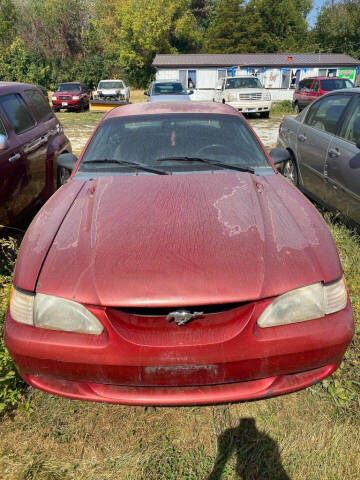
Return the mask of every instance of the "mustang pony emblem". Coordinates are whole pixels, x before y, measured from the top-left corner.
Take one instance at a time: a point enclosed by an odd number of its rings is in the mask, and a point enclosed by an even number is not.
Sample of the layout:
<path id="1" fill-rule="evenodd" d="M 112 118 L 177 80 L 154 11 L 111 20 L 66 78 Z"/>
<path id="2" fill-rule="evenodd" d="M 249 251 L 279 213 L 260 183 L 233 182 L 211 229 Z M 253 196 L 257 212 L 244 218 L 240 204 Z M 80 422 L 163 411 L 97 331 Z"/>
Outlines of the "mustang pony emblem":
<path id="1" fill-rule="evenodd" d="M 196 312 L 192 313 L 188 311 L 184 310 L 180 310 L 169 313 L 166 318 L 169 322 L 175 321 L 175 322 L 178 326 L 182 326 L 186 324 L 192 320 L 199 317 L 203 316 L 203 312 Z"/>

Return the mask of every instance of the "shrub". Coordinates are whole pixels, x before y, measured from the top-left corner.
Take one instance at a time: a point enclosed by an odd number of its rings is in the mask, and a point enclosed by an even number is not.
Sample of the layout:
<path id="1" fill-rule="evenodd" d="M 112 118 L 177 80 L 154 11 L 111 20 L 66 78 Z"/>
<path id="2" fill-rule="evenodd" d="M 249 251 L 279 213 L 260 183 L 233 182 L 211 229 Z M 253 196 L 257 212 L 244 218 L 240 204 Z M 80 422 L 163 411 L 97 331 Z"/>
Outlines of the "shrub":
<path id="1" fill-rule="evenodd" d="M 3 332 L 5 316 L 8 305 L 10 291 L 12 282 L 11 277 L 14 266 L 18 248 L 18 244 L 16 240 L 11 237 L 6 239 L 0 239 L 0 416 L 7 409 L 16 405 L 21 397 L 24 384 L 17 373 L 14 365 L 4 343 L 3 336 Z"/>

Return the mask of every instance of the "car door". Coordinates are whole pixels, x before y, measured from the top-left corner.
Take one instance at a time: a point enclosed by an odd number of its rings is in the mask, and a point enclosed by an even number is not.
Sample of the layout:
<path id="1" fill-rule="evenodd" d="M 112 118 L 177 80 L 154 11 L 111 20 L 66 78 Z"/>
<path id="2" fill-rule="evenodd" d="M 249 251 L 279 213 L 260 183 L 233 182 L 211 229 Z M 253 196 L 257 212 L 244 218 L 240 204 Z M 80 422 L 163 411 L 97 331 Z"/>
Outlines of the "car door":
<path id="1" fill-rule="evenodd" d="M 3 200 L 3 212 L 9 224 L 15 223 L 29 204 L 29 196 L 28 192 L 31 187 L 31 175 L 28 168 L 27 159 L 27 155 L 24 147 L 26 142 L 25 139 L 29 136 L 32 129 L 36 126 L 36 122 L 26 104 L 19 93 L 8 93 L 0 96 L 0 110 L 8 135 L 9 148 L 1 154 L 2 171 L 6 170 L 7 180 L 7 187 L 3 188 L 5 192 L 5 197 Z"/>
<path id="2" fill-rule="evenodd" d="M 338 135 L 332 139 L 329 148 L 326 163 L 326 176 L 327 180 L 326 195 L 326 200 L 328 204 L 338 209 L 356 222 L 360 224 L 360 149 L 356 146 L 360 140 L 360 95 L 354 95 L 353 101 L 350 105 L 345 114 L 344 120 Z"/>
<path id="3" fill-rule="evenodd" d="M 325 163 L 330 143 L 337 130 L 340 119 L 351 98 L 351 95 L 339 94 L 334 94 L 320 99 L 310 106 L 303 123 L 299 126 L 297 134 L 297 156 L 300 176 L 301 175 L 304 188 L 311 194 L 322 200 L 325 200 L 325 181 L 324 177 L 325 169 Z"/>
<path id="4" fill-rule="evenodd" d="M 12 211 L 14 216 L 19 216 L 24 214 L 45 195 L 46 189 L 46 163 L 48 139 L 46 125 L 38 120 L 25 99 L 20 93 L 11 93 L 0 97 L 0 106 L 13 130 L 13 140 L 18 146 L 18 152 L 12 158 L 11 162 L 22 178 L 21 187 L 17 193 L 12 205 Z M 42 101 L 46 104 L 45 100 Z"/>
<path id="5" fill-rule="evenodd" d="M 304 107 L 308 105 L 313 100 L 312 93 L 312 88 L 313 80 L 311 79 L 305 79 L 304 82 L 304 87 L 302 91 L 302 103 Z"/>

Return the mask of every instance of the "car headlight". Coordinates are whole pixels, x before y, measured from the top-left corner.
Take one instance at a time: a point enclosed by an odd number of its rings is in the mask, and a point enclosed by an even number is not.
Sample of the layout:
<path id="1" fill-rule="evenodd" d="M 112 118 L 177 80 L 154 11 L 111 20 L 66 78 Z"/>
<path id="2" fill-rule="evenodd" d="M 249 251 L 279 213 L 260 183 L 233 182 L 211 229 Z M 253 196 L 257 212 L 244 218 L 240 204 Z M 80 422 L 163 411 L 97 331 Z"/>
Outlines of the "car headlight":
<path id="1" fill-rule="evenodd" d="M 52 100 L 57 100 L 57 97 L 56 96 L 52 96 Z"/>
<path id="2" fill-rule="evenodd" d="M 264 96 L 264 100 L 266 101 L 270 101 L 271 99 L 271 94 L 269 93 L 265 93 Z"/>
<path id="3" fill-rule="evenodd" d="M 323 317 L 328 314 L 334 313 L 345 308 L 347 304 L 347 293 L 344 278 L 330 284 L 317 283 L 296 289 L 288 292 L 278 297 L 271 303 L 267 306 L 260 316 L 257 322 L 259 326 L 263 328 L 300 322 L 311 320 Z"/>
<path id="4" fill-rule="evenodd" d="M 81 304 L 73 301 L 54 296 L 46 295 L 38 293 L 34 294 L 13 288 L 10 301 L 10 312 L 11 316 L 15 321 L 40 328 L 63 331 L 99 335 L 103 332 L 104 328 L 100 321 L 85 307 Z"/>
<path id="5" fill-rule="evenodd" d="M 228 94 L 227 97 L 227 101 L 229 102 L 236 101 L 236 95 L 232 94 Z"/>
<path id="6" fill-rule="evenodd" d="M 78 100 L 81 98 L 78 96 L 72 96 L 72 100 Z"/>

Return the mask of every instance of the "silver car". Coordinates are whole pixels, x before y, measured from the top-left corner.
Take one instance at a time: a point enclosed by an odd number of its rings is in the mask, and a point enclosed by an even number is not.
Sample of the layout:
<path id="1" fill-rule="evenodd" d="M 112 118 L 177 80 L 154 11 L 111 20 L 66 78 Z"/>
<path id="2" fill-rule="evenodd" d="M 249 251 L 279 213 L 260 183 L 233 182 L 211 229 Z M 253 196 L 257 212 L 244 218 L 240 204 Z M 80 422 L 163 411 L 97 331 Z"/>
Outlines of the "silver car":
<path id="1" fill-rule="evenodd" d="M 278 147 L 287 149 L 292 157 L 283 163 L 281 170 L 285 177 L 310 197 L 331 208 L 335 208 L 356 223 L 360 225 L 360 89 L 353 88 L 335 91 L 325 95 L 305 108 L 299 115 L 285 117 L 279 128 Z"/>
<path id="2" fill-rule="evenodd" d="M 159 80 L 152 82 L 150 87 L 148 91 L 143 93 L 148 96 L 148 102 L 179 101 L 186 101 L 191 99 L 189 95 L 193 94 L 193 90 L 186 90 L 182 83 L 177 80 Z"/>

